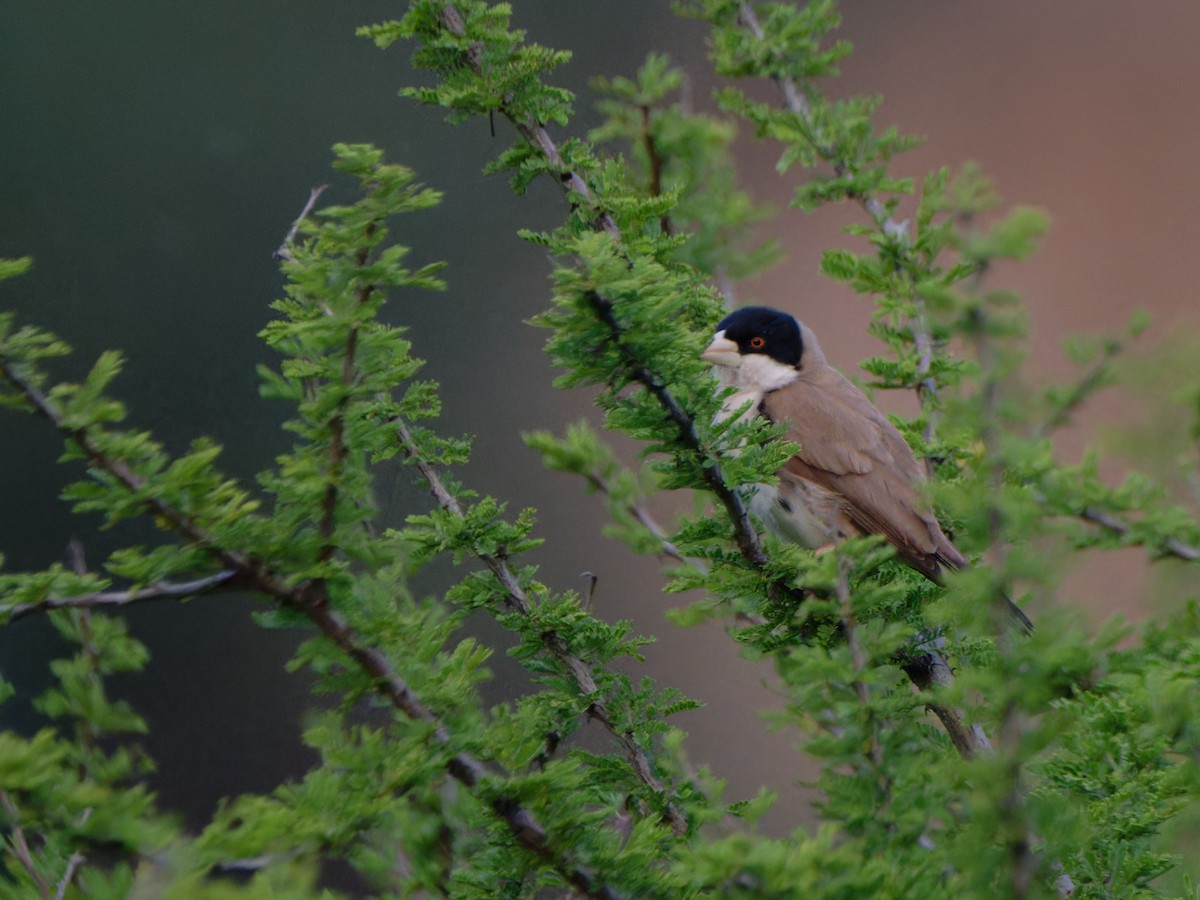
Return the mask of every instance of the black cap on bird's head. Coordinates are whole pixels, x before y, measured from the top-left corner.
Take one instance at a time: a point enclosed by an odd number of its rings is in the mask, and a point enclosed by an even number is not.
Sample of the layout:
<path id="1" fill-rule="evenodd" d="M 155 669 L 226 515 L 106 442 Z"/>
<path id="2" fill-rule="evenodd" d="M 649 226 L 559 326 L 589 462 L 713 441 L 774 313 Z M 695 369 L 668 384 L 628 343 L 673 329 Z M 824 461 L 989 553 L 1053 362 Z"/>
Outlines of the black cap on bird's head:
<path id="1" fill-rule="evenodd" d="M 800 325 L 792 315 L 767 307 L 745 307 L 729 314 L 718 323 L 715 337 L 702 357 L 718 365 L 728 365 L 731 360 L 726 358 L 734 354 L 740 357 L 756 354 L 762 354 L 791 367 L 798 367 L 805 348 Z"/>

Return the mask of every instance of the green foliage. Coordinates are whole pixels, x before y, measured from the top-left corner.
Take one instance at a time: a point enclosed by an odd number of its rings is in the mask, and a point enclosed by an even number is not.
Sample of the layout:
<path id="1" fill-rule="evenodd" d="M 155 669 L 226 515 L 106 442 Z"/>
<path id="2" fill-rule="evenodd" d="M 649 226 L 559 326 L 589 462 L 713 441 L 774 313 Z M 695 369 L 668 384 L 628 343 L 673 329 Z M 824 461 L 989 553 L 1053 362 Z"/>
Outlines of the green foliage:
<path id="1" fill-rule="evenodd" d="M 360 199 L 305 216 L 282 256 L 286 288 L 261 336 L 280 361 L 260 371 L 263 397 L 288 405 L 291 447 L 248 487 L 221 474 L 219 443 L 202 437 L 174 458 L 147 432 L 124 428 L 125 407 L 109 394 L 122 357 L 103 353 L 80 383 L 54 383 L 45 366 L 69 351 L 57 337 L 0 313 L 0 405 L 46 419 L 85 474 L 65 495 L 106 526 L 141 517 L 160 527 L 159 544 L 118 548 L 95 573 L 82 564 L 0 575 L 0 622 L 48 613 L 71 652 L 50 665 L 56 682 L 36 703 L 51 724 L 31 736 L 0 732 L 0 808 L 8 838 L 0 862 L 4 896 L 316 897 L 324 864 L 341 860 L 377 896 L 785 897 L 1160 896 L 1179 861 L 1164 833 L 1195 814 L 1200 620 L 1194 603 L 1135 637 L 1117 623 L 1090 634 L 1058 604 L 1048 552 L 1136 547 L 1190 561 L 1200 556 L 1197 517 L 1144 474 L 1110 485 L 1095 454 L 1072 466 L 1056 461 L 1052 433 L 1116 375 L 1112 360 L 1146 325 L 1136 317 L 1125 335 L 1076 341 L 1079 380 L 1034 392 L 1021 383 L 1023 317 L 1016 297 L 989 284 L 996 263 L 1027 258 L 1048 226 L 1039 210 L 999 212 L 996 191 L 975 166 L 925 176 L 910 220 L 894 219 L 916 184 L 889 167 L 915 141 L 873 124 L 878 97 L 828 99 L 821 88 L 848 53 L 833 0 L 804 5 L 692 0 L 675 5 L 709 24 L 720 114 L 694 113 L 679 99 L 684 73 L 656 54 L 634 75 L 598 80 L 604 122 L 587 137 L 554 138 L 543 125 L 571 126 L 573 95 L 545 81 L 570 55 L 526 42 L 506 3 L 413 1 L 404 17 L 360 30 L 382 48 L 404 40 L 433 82 L 401 94 L 446 110 L 452 123 L 478 115 L 511 120 L 518 138 L 488 169 L 508 171 L 518 194 L 543 176 L 562 186 L 568 207 L 560 228 L 523 234 L 556 258 L 549 308 L 537 317 L 562 388 L 589 387 L 605 426 L 641 449 L 635 470 L 586 422 L 524 437 L 551 470 L 580 476 L 610 511 L 609 535 L 668 561 L 664 589 L 699 597 L 674 615 L 681 624 L 736 617 L 739 646 L 775 663 L 783 708 L 770 716 L 818 765 L 815 829 L 767 839 L 753 828 L 773 794 L 722 802 L 719 781 L 685 764 L 684 736 L 669 720 L 697 703 L 637 673 L 648 638 L 593 614 L 586 597 L 545 584 L 523 554 L 545 544 L 533 512 L 469 490 L 451 472 L 469 457 L 471 441 L 436 433 L 440 401 L 403 331 L 380 321 L 389 291 L 443 289 L 440 267 L 389 241 L 389 219 L 430 209 L 441 197 L 370 145 L 336 145 L 334 168 L 359 184 Z M 730 147 L 739 117 L 779 146 L 779 169 L 799 173 L 798 209 L 851 200 L 866 217 L 821 258 L 824 273 L 873 303 L 872 330 L 887 352 L 862 364 L 877 389 L 915 390 L 922 409 L 900 428 L 930 465 L 932 499 L 959 546 L 982 561 L 936 585 L 903 567 L 878 537 L 814 553 L 759 533 L 745 502 L 797 449 L 761 420 L 716 419 L 723 396 L 698 355 L 725 308 L 721 287 L 776 260 L 777 248 L 748 234 L 765 217 L 733 179 Z M 148 653 L 105 606 L 216 594 L 229 587 L 259 595 L 263 626 L 304 629 L 291 665 L 328 701 L 303 734 L 319 761 L 302 779 L 224 803 L 199 835 L 184 835 L 145 787 L 144 720 L 108 690 L 108 676 L 141 671 Z M 530 680 L 521 696 L 488 707 L 481 692 L 492 651 L 460 630 L 469 614 L 492 617 Z M 374 486 L 402 466 L 429 489 L 433 506 L 408 513 L 401 528 L 381 527 Z M 439 561 L 465 570 L 437 596 L 414 596 L 407 579 Z M 696 511 L 660 525 L 650 501 L 659 490 L 691 492 Z M 1040 609 L 1036 633 L 1017 634 L 1006 615 L 1013 596 Z M 741 79 L 774 81 L 782 100 L 770 103 Z M 29 268 L 19 260 L 0 262 L 0 281 Z M 607 740 L 579 740 L 589 721 Z"/>
<path id="2" fill-rule="evenodd" d="M 647 198 L 666 197 L 670 203 L 657 223 L 664 234 L 676 236 L 681 243 L 672 256 L 685 265 L 716 278 L 722 283 L 754 274 L 777 262 L 781 253 L 774 239 L 748 246 L 745 237 L 750 228 L 767 218 L 770 212 L 756 205 L 737 185 L 730 149 L 737 132 L 729 121 L 687 110 L 682 97 L 686 75 L 663 55 L 651 54 L 634 79 L 622 77 L 596 79 L 595 86 L 605 98 L 599 105 L 607 120 L 589 136 L 596 145 L 618 142 L 627 146 L 641 184 L 637 185 Z"/>

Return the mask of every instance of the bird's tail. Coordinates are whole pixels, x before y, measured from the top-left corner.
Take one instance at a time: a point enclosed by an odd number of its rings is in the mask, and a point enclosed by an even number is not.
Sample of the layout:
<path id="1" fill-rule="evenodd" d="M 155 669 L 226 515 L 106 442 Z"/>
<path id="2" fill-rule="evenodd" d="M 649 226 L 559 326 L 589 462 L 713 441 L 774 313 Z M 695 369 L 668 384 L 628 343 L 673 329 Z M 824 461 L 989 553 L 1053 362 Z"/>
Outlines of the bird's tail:
<path id="1" fill-rule="evenodd" d="M 1003 596 L 1009 615 L 1026 635 L 1032 635 L 1035 629 L 1034 623 L 1014 601 L 1005 594 Z"/>
<path id="2" fill-rule="evenodd" d="M 967 559 L 947 540 L 944 547 L 940 548 L 938 552 L 923 560 L 925 566 L 919 566 L 909 561 L 909 564 L 916 568 L 936 583 L 944 584 L 941 574 L 941 567 L 957 570 L 964 568 L 968 565 Z M 1007 594 L 1002 594 L 1006 610 L 1016 626 L 1026 635 L 1031 635 L 1035 629 L 1033 622 L 1024 612 Z"/>

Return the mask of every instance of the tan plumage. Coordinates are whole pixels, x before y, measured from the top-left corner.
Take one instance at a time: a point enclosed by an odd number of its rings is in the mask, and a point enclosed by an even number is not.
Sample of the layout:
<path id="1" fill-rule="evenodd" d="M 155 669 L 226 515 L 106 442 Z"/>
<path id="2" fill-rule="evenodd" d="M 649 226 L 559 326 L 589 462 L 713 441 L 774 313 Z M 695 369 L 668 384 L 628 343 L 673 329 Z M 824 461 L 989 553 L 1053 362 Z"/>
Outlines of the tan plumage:
<path id="1" fill-rule="evenodd" d="M 967 561 L 946 536 L 919 490 L 925 474 L 900 433 L 861 391 L 828 364 L 811 330 L 800 324 L 804 350 L 795 382 L 763 394 L 759 409 L 768 419 L 787 422 L 786 438 L 800 445 L 800 450 L 779 473 L 781 478 L 791 476 L 817 485 L 836 497 L 829 511 L 836 519 L 828 524 L 843 537 L 855 534 L 883 534 L 895 547 L 900 557 L 909 565 L 936 581 L 943 565 L 960 569 Z"/>
<path id="2" fill-rule="evenodd" d="M 882 535 L 893 545 L 902 561 L 938 584 L 944 568 L 960 569 L 969 563 L 943 531 L 924 494 L 925 473 L 901 434 L 863 392 L 829 365 L 812 331 L 790 316 L 768 308 L 748 307 L 727 316 L 702 356 L 719 367 L 723 380 L 738 389 L 725 403 L 728 412 L 751 400 L 751 412 L 786 424 L 785 438 L 799 445 L 799 451 L 778 471 L 779 487 L 761 486 L 751 503 L 752 510 L 780 535 L 814 549 L 857 535 Z M 1024 629 L 1033 630 L 1030 620 L 1009 600 L 1012 613 Z"/>

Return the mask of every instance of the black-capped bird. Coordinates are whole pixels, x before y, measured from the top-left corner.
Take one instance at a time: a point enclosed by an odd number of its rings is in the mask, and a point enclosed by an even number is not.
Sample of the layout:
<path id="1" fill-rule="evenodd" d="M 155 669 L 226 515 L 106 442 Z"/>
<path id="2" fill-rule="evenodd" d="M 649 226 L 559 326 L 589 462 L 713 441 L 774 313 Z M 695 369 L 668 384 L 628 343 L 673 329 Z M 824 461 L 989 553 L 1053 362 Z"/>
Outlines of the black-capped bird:
<path id="1" fill-rule="evenodd" d="M 729 414 L 750 402 L 747 413 L 786 423 L 785 438 L 801 447 L 778 473 L 779 485 L 759 485 L 749 507 L 773 532 L 811 550 L 827 547 L 853 536 L 881 534 L 893 545 L 901 561 L 940 585 L 943 568 L 960 569 L 969 562 L 947 537 L 923 495 L 924 471 L 901 434 L 858 388 L 829 365 L 812 331 L 790 315 L 767 307 L 746 307 L 729 314 L 718 325 L 715 337 L 700 356 L 716 366 L 719 379 L 736 390 L 723 404 Z M 1032 621 L 1009 600 L 1012 614 L 1026 631 L 1033 631 Z"/>

